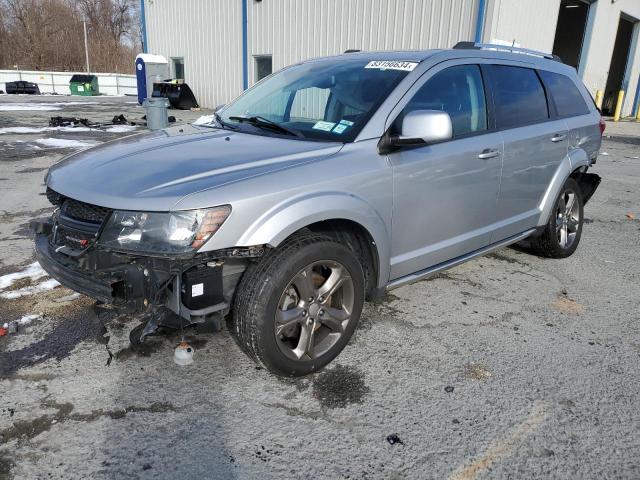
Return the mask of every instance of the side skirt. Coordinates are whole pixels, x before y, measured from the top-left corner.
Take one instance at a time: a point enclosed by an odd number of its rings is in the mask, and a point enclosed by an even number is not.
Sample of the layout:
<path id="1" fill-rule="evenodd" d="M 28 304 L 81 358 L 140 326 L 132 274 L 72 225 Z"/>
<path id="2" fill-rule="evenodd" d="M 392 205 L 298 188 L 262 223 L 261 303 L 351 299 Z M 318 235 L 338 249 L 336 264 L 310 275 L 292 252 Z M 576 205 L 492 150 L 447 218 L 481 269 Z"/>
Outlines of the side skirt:
<path id="1" fill-rule="evenodd" d="M 498 249 L 512 244 L 522 240 L 528 237 L 534 233 L 537 229 L 531 229 L 524 232 L 492 244 L 464 255 L 417 272 L 396 279 L 387 284 L 386 291 L 392 290 L 401 286 L 430 277 L 440 272 L 466 262 L 470 260 Z"/>

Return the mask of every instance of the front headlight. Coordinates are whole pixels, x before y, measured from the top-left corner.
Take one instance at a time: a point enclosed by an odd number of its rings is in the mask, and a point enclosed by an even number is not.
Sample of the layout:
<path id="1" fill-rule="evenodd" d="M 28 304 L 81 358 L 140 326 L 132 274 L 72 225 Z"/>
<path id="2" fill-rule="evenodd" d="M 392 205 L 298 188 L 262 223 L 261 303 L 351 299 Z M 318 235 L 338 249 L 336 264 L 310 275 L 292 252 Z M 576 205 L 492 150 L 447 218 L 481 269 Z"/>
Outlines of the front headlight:
<path id="1" fill-rule="evenodd" d="M 101 245 L 119 250 L 155 253 L 185 253 L 199 249 L 222 225 L 231 212 L 231 207 L 227 205 L 214 208 L 164 213 L 148 212 L 114 211 L 111 215 L 99 239 Z"/>

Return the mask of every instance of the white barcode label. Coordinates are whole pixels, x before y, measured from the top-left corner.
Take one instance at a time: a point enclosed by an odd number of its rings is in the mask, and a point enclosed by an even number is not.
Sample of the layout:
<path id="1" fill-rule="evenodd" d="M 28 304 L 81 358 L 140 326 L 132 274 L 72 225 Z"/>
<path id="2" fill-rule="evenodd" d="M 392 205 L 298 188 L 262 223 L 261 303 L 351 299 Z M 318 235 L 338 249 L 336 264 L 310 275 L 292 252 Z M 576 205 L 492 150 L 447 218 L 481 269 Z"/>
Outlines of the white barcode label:
<path id="1" fill-rule="evenodd" d="M 204 284 L 202 283 L 198 283 L 200 284 L 196 284 L 192 285 L 192 292 L 190 296 L 195 297 L 203 295 L 204 291 Z"/>
<path id="2" fill-rule="evenodd" d="M 392 70 L 413 71 L 418 64 L 417 62 L 397 61 L 370 61 L 364 68 L 372 68 L 384 70 Z"/>

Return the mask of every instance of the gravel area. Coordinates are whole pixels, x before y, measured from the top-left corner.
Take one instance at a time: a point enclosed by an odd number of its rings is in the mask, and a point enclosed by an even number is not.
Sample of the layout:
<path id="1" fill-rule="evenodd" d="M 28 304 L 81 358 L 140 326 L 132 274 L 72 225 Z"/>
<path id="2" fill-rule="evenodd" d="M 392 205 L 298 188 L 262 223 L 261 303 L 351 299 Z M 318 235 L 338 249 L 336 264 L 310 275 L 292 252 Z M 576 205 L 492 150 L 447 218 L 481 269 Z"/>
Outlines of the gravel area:
<path id="1" fill-rule="evenodd" d="M 45 128 L 51 115 L 79 116 L 103 123 L 119 113 L 136 122 L 144 113 L 131 97 L 92 98 L 0 96 L 0 271 L 0 323 L 25 318 L 18 332 L 0 338 L 0 478 L 238 478 L 391 479 L 580 478 L 587 479 L 640 478 L 640 310 L 640 123 L 610 124 L 595 170 L 604 180 L 585 210 L 586 222 L 578 251 L 566 260 L 540 259 L 519 248 L 506 248 L 426 280 L 395 290 L 380 304 L 366 304 L 357 333 L 342 354 L 322 372 L 298 380 L 282 380 L 259 368 L 240 352 L 228 333 L 187 335 L 196 351 L 194 365 L 179 368 L 171 359 L 179 336 L 153 337 L 140 352 L 129 348 L 128 333 L 140 320 L 96 309 L 91 301 L 45 281 L 35 268 L 28 221 L 50 212 L 42 181 L 47 168 L 74 149 L 72 142 L 97 143 L 133 133 L 93 131 L 6 131 L 1 129 Z M 202 112 L 174 112 L 180 121 L 194 121 Z M 65 144 L 41 141 L 52 138 L 70 141 Z"/>

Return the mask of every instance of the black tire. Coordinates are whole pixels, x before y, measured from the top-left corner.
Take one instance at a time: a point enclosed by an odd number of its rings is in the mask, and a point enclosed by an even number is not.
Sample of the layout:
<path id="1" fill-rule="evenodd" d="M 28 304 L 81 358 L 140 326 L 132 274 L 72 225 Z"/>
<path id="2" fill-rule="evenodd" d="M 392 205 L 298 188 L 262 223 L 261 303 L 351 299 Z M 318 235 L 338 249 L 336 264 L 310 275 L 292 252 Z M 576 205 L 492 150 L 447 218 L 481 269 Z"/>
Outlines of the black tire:
<path id="1" fill-rule="evenodd" d="M 548 222 L 541 235 L 531 240 L 530 245 L 532 251 L 538 255 L 550 258 L 564 258 L 568 257 L 574 253 L 580 241 L 583 225 L 583 200 L 581 191 L 579 185 L 573 178 L 569 178 L 562 187 L 561 191 L 556 200 Z M 560 238 L 562 227 L 558 213 L 562 204 L 570 193 L 574 194 L 577 205 L 576 212 L 578 214 L 577 223 L 572 241 L 563 246 Z"/>
<path id="2" fill-rule="evenodd" d="M 248 267 L 239 283 L 234 300 L 233 315 L 228 318 L 229 331 L 243 351 L 258 364 L 263 366 L 273 373 L 283 376 L 300 376 L 314 372 L 322 368 L 337 356 L 347 344 L 357 325 L 363 307 L 365 291 L 365 282 L 363 270 L 355 253 L 347 247 L 328 236 L 305 231 L 288 239 L 278 248 L 266 254 L 259 262 Z M 335 344 L 316 358 L 306 357 L 299 359 L 293 359 L 283 353 L 280 341 L 276 335 L 276 309 L 280 309 L 285 290 L 291 287 L 291 282 L 308 266 L 323 261 L 336 262 L 350 274 L 350 296 L 352 300 L 351 314 L 347 324 L 338 336 Z M 311 331 L 316 332 L 316 324 L 312 323 Z M 311 307 L 308 314 L 304 311 L 311 318 Z"/>

